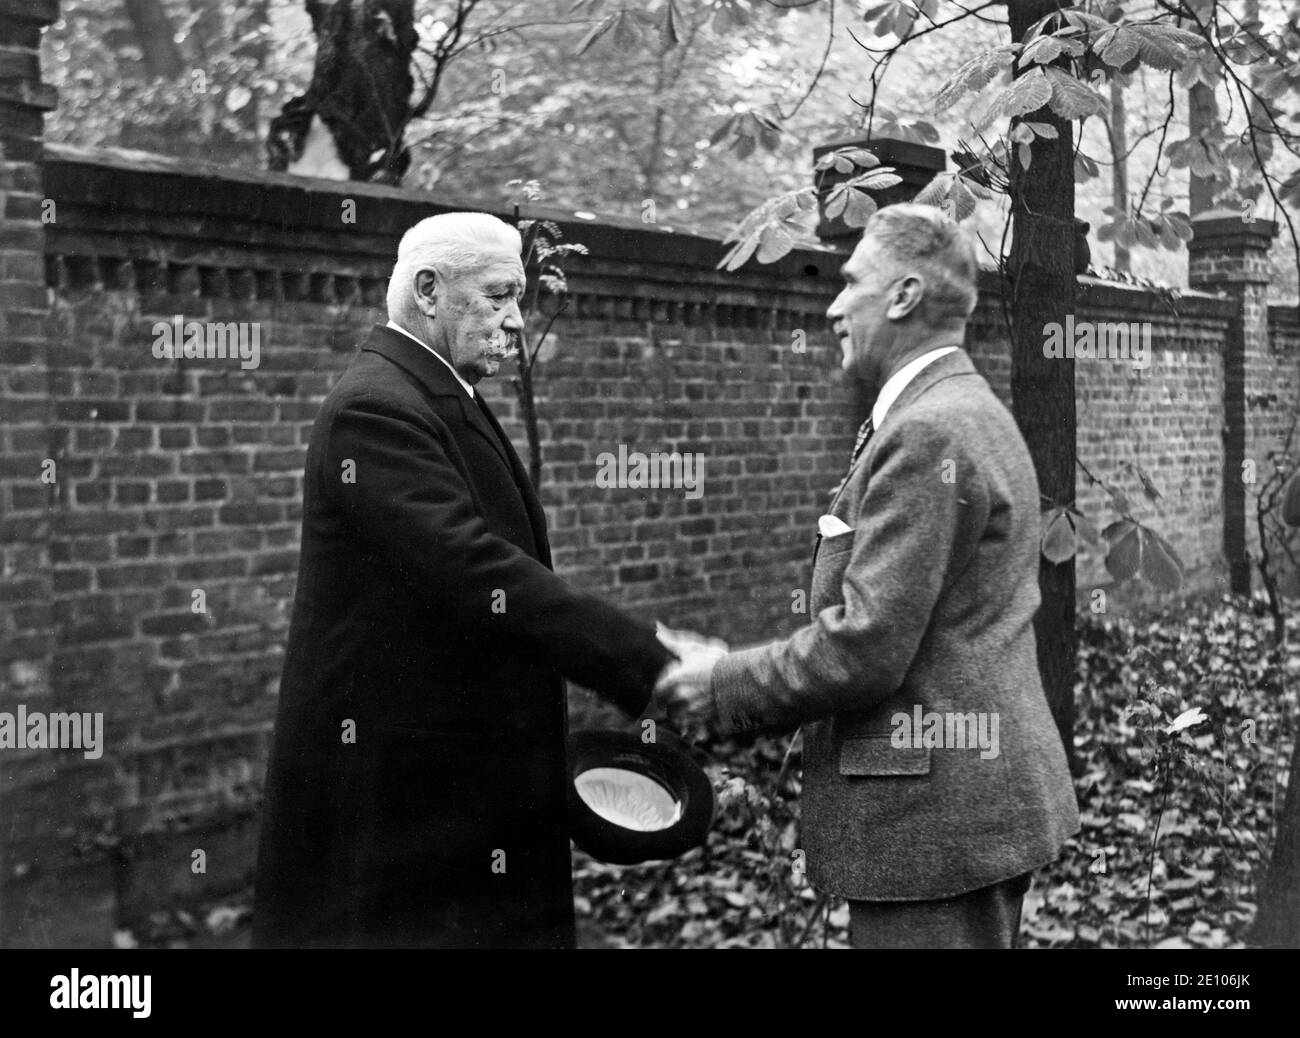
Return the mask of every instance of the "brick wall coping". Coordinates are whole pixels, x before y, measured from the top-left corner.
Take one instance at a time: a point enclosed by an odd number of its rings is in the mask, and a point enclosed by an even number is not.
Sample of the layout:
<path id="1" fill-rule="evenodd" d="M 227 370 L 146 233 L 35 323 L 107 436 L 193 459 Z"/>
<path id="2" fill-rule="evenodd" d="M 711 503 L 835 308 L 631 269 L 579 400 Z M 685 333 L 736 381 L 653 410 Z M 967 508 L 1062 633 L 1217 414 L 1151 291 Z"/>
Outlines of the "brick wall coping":
<path id="1" fill-rule="evenodd" d="M 325 181 L 277 173 L 229 169 L 213 164 L 116 149 L 90 149 L 48 143 L 45 149 L 45 193 L 57 202 L 57 221 L 47 228 L 50 256 L 94 261 L 54 265 L 50 279 L 57 284 L 87 282 L 142 284 L 154 280 L 160 268 L 187 267 L 223 271 L 233 294 L 260 298 L 293 297 L 332 301 L 361 297 L 368 302 L 381 300 L 401 232 L 419 219 L 436 213 L 484 207 L 410 190 L 352 182 Z M 590 255 L 569 261 L 570 295 L 579 303 L 596 298 L 639 301 L 649 317 L 652 304 L 670 304 L 720 324 L 766 323 L 782 313 L 821 315 L 837 291 L 842 253 L 822 247 L 800 248 L 773 265 L 752 264 L 733 274 L 715 269 L 726 248 L 719 239 L 603 215 L 594 223 L 566 211 L 529 205 L 521 213 L 557 222 L 566 240 L 585 244 Z M 356 202 L 356 224 L 344 224 L 340 218 L 346 198 Z"/>
<path id="2" fill-rule="evenodd" d="M 473 202 L 382 185 L 321 180 L 274 172 L 232 169 L 212 163 L 115 148 L 86 148 L 50 143 L 45 144 L 45 192 L 57 205 L 57 220 L 47 227 L 48 281 L 61 289 L 94 285 L 250 299 L 279 299 L 381 305 L 398 238 L 413 222 L 436 213 L 463 210 L 491 211 Z M 720 238 L 603 214 L 593 223 L 564 210 L 529 205 L 522 215 L 556 221 L 568 241 L 582 242 L 590 252 L 568 263 L 572 315 L 764 327 L 821 318 L 839 288 L 838 270 L 845 253 L 825 246 L 800 247 L 773 265 L 751 263 L 731 274 L 715 268 L 726 247 Z M 1203 292 L 1161 291 L 1082 277 L 1080 307 L 1142 315 L 1181 315 L 1227 320 L 1236 304 Z M 981 292 L 998 292 L 997 275 L 982 271 Z M 356 224 L 342 223 L 343 202 L 356 202 Z"/>
<path id="3" fill-rule="evenodd" d="M 1268 319 L 1270 324 L 1289 331 L 1300 329 L 1300 307 L 1293 303 L 1270 303 L 1268 307 Z"/>
<path id="4" fill-rule="evenodd" d="M 1090 311 L 1101 311 L 1118 316 L 1132 313 L 1134 320 L 1140 320 L 1142 316 L 1174 318 L 1203 318 L 1226 323 L 1237 313 L 1239 303 L 1225 296 L 1192 289 L 1154 288 L 1101 279 L 1086 275 L 1080 277 L 1079 306 Z"/>
<path id="5" fill-rule="evenodd" d="M 1236 210 L 1214 209 L 1197 215 L 1192 219 L 1193 237 L 1188 244 L 1189 251 L 1193 253 L 1200 251 L 1237 251 L 1247 247 L 1267 251 L 1278 231 L 1277 224 L 1271 220 L 1258 219 L 1248 222 L 1242 219 L 1242 213 Z"/>

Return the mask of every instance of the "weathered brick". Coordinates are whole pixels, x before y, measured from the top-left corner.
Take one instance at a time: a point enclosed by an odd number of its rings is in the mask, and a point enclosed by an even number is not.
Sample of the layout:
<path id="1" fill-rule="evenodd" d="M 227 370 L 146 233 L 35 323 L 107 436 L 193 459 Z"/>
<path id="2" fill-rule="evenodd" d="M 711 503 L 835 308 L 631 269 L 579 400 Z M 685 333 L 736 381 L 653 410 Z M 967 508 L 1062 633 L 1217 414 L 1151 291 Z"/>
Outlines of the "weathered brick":
<path id="1" fill-rule="evenodd" d="M 278 573 L 291 573 L 297 570 L 298 555 L 297 551 L 282 551 L 253 557 L 250 573 L 254 576 Z"/>
<path id="2" fill-rule="evenodd" d="M 238 451 L 211 451 L 184 455 L 179 459 L 179 468 L 182 473 L 191 474 L 247 474 L 251 469 L 251 455 Z"/>
<path id="3" fill-rule="evenodd" d="M 164 449 L 179 449 L 191 447 L 196 431 L 186 427 L 170 426 L 163 426 L 158 428 L 159 446 Z"/>
<path id="4" fill-rule="evenodd" d="M 96 579 L 101 590 L 108 591 L 125 588 L 154 588 L 165 582 L 171 575 L 172 567 L 164 564 L 154 563 L 125 565 L 101 566 L 96 569 Z"/>
<path id="5" fill-rule="evenodd" d="M 203 406 L 196 402 L 173 399 L 159 398 L 151 400 L 140 400 L 135 405 L 135 420 L 141 422 L 162 422 L 195 424 L 203 420 Z"/>
<path id="6" fill-rule="evenodd" d="M 79 482 L 74 485 L 74 497 L 78 505 L 85 505 L 102 504 L 108 501 L 110 494 L 110 488 L 108 484 L 103 482 Z"/>
<path id="7" fill-rule="evenodd" d="M 209 526 L 215 524 L 216 514 L 213 508 L 184 508 L 149 510 L 144 515 L 144 525 L 152 529 L 163 530 L 171 530 L 195 527 Z"/>
<path id="8" fill-rule="evenodd" d="M 254 471 L 280 471 L 301 469 L 305 463 L 306 451 L 299 449 L 278 451 L 258 451 L 254 457 Z"/>
<path id="9" fill-rule="evenodd" d="M 49 487 L 41 485 L 29 485 L 23 484 L 10 486 L 9 491 L 11 509 L 16 512 L 29 511 L 43 511 L 50 507 L 51 496 Z"/>
<path id="10" fill-rule="evenodd" d="M 171 504 L 190 500 L 191 486 L 187 481 L 175 480 L 160 480 L 154 486 L 154 493 L 159 504 Z"/>
<path id="11" fill-rule="evenodd" d="M 201 559 L 185 563 L 177 567 L 177 579 L 194 583 L 198 585 L 205 581 L 226 579 L 246 575 L 250 570 L 249 559 L 243 556 L 228 556 L 230 557 Z"/>
<path id="12" fill-rule="evenodd" d="M 17 366 L 40 363 L 46 354 L 44 344 L 34 341 L 19 341 L 7 338 L 0 342 L 0 364 Z"/>
<path id="13" fill-rule="evenodd" d="M 219 519 L 225 525 L 260 525 L 277 521 L 283 517 L 283 505 L 275 504 L 242 503 L 225 505 L 219 509 Z"/>
<path id="14" fill-rule="evenodd" d="M 58 421 L 65 422 L 87 421 L 118 422 L 130 421 L 131 416 L 129 403 L 122 401 L 90 398 L 58 401 L 55 406 L 55 416 Z"/>
<path id="15" fill-rule="evenodd" d="M 141 621 L 141 629 L 144 634 L 149 636 L 182 634 L 200 631 L 206 628 L 207 620 L 203 614 L 191 612 L 176 612 L 147 617 Z"/>

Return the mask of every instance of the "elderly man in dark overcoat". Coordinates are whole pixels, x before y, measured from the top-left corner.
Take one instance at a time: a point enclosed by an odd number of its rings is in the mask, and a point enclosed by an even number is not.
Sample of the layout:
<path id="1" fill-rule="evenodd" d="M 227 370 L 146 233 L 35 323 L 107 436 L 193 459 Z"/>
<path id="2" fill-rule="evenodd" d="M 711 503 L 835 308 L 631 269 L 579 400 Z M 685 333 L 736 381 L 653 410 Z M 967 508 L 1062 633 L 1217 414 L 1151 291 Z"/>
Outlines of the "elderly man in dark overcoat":
<path id="1" fill-rule="evenodd" d="M 486 214 L 454 213 L 424 219 L 403 236 L 388 291 L 388 325 L 376 326 L 325 401 L 311 435 L 304 477 L 301 559 L 267 780 L 255 896 L 255 946 L 569 947 L 575 944 L 567 816 L 565 677 L 594 690 L 635 716 L 672 656 L 647 626 L 597 597 L 577 591 L 552 571 L 545 515 L 527 473 L 475 384 L 495 374 L 523 329 L 518 302 L 525 286 L 518 231 Z"/>

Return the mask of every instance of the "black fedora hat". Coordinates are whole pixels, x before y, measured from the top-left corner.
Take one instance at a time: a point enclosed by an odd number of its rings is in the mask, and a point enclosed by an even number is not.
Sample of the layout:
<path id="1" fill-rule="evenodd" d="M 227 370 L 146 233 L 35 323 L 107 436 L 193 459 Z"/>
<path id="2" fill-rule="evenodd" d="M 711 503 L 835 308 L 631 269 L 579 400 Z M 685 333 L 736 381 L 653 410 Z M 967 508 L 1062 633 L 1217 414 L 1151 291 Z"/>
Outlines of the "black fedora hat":
<path id="1" fill-rule="evenodd" d="M 582 850 L 601 861 L 614 864 L 630 864 L 676 857 L 703 843 L 714 818 L 715 802 L 711 780 L 691 758 L 685 744 L 671 733 L 658 729 L 653 742 L 644 742 L 638 733 L 612 730 L 584 730 L 571 733 L 568 742 L 569 773 L 568 806 L 571 837 Z"/>

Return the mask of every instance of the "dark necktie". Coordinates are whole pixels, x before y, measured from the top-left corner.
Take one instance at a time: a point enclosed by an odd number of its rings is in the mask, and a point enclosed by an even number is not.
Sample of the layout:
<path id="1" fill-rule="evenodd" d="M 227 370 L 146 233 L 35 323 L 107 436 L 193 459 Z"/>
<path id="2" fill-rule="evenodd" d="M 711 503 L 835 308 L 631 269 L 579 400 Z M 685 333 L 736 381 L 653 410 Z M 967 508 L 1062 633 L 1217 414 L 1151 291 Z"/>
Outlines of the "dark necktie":
<path id="1" fill-rule="evenodd" d="M 844 476 L 832 491 L 830 495 L 833 501 L 837 499 L 851 473 L 852 469 L 869 440 L 874 430 L 872 418 L 869 414 L 859 428 L 851 456 L 849 467 Z"/>

